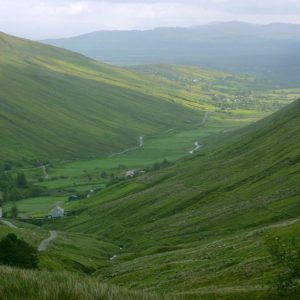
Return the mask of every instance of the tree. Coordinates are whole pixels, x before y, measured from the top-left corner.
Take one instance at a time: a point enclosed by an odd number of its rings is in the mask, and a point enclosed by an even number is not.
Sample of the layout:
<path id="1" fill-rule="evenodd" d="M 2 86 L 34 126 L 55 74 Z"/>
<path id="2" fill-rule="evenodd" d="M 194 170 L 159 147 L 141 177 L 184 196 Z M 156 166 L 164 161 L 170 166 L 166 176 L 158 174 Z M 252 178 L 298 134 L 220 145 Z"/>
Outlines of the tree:
<path id="1" fill-rule="evenodd" d="M 5 171 L 10 171 L 12 168 L 11 164 L 7 162 L 5 164 L 4 162 L 3 169 Z"/>
<path id="2" fill-rule="evenodd" d="M 13 188 L 9 191 L 7 196 L 7 200 L 10 201 L 14 202 L 19 200 L 22 199 L 22 195 L 20 191 L 19 189 L 18 191 L 18 189 L 14 187 L 15 188 Z"/>
<path id="3" fill-rule="evenodd" d="M 105 171 L 102 171 L 101 174 L 101 178 L 106 179 L 108 175 L 107 174 Z"/>
<path id="4" fill-rule="evenodd" d="M 1 239 L 0 244 L 0 263 L 6 265 L 19 267 L 29 269 L 36 269 L 38 266 L 37 250 L 29 244 L 23 240 L 17 238 L 16 234 L 10 233 L 5 237 Z"/>
<path id="5" fill-rule="evenodd" d="M 299 295 L 300 289 L 300 239 L 297 234 L 293 236 L 290 235 L 285 237 L 278 237 L 272 238 L 267 240 L 267 246 L 272 258 L 276 265 L 280 268 L 280 272 L 277 278 L 276 285 L 278 291 L 281 296 L 293 295 L 291 294 L 296 293 Z"/>
<path id="6" fill-rule="evenodd" d="M 11 217 L 14 219 L 16 219 L 18 215 L 18 209 L 15 202 L 13 202 L 13 204 L 11 208 Z"/>
<path id="7" fill-rule="evenodd" d="M 16 182 L 16 186 L 21 189 L 23 189 L 27 187 L 28 187 L 28 183 L 26 177 L 24 173 L 20 173 L 17 175 Z"/>

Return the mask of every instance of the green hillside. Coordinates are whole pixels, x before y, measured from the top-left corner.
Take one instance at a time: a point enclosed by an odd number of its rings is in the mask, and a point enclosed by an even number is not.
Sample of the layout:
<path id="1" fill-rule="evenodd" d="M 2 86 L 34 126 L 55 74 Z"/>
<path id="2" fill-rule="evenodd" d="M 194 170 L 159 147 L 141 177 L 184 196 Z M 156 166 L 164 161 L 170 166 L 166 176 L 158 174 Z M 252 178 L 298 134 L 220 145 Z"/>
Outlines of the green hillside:
<path id="1" fill-rule="evenodd" d="M 156 290 L 162 292 L 201 295 L 206 299 L 256 299 L 259 295 L 265 299 L 270 299 L 269 285 L 279 271 L 269 258 L 265 243 L 268 235 L 286 234 L 299 230 L 299 186 L 300 162 L 299 157 L 300 135 L 300 99 L 274 115 L 232 134 L 227 133 L 206 139 L 206 145 L 200 153 L 158 172 L 148 173 L 133 180 L 121 183 L 106 189 L 84 204 L 74 204 L 73 210 L 80 209 L 78 217 L 69 217 L 55 225 L 62 230 L 91 235 L 99 239 L 119 245 L 120 249 L 111 254 L 116 255 L 111 266 L 100 268 L 97 273 L 102 280 L 133 288 Z"/>
<path id="2" fill-rule="evenodd" d="M 20 300 L 24 299 L 37 300 L 68 300 L 72 299 L 83 300 L 105 299 L 110 300 L 116 299 L 131 300 L 158 300 L 169 299 L 169 298 L 143 292 L 130 291 L 126 289 L 115 286 L 104 284 L 95 279 L 89 278 L 84 278 L 75 274 L 63 273 L 54 274 L 49 272 L 42 272 L 26 271 L 4 267 L 0 267 L 1 280 L 0 285 L 0 297 L 3 299 L 9 299 Z"/>
<path id="3" fill-rule="evenodd" d="M 172 102 L 158 94 L 146 92 L 147 82 L 134 73 L 107 65 L 96 62 L 77 54 L 60 49 L 13 37 L 0 33 L 0 80 L 1 84 L 0 97 L 0 135 L 1 141 L 0 160 L 42 158 L 67 158 L 97 156 L 130 146 L 136 145 L 139 135 L 150 134 L 172 127 L 176 124 L 183 124 L 187 120 L 194 123 L 202 116 L 201 112 L 190 109 L 181 104 Z"/>
<path id="4" fill-rule="evenodd" d="M 161 65 L 157 66 L 143 66 L 132 70 L 119 68 L 97 62 L 76 53 L 30 41 L 17 38 L 0 33 L 0 80 L 1 84 L 0 97 L 0 136 L 2 143 L 0 154 L 0 161 L 16 160 L 15 161 L 66 159 L 98 157 L 137 145 L 138 136 L 147 136 L 176 127 L 186 127 L 187 122 L 193 126 L 201 122 L 204 110 L 234 110 L 241 110 L 253 111 L 253 116 L 261 117 L 261 110 L 267 114 L 294 100 L 299 93 L 298 89 L 282 90 L 284 89 L 269 90 L 259 81 L 252 77 L 242 76 L 190 67 Z"/>
<path id="5" fill-rule="evenodd" d="M 123 69 L 99 63 L 72 52 L 0 34 L 0 140 L 0 161 L 3 168 L 12 159 L 16 162 L 10 172 L 1 172 L 1 199 L 6 201 L 4 207 L 5 217 L 11 217 L 11 208 L 17 205 L 20 219 L 10 223 L 0 220 L 0 239 L 11 231 L 37 248 L 41 241 L 49 237 L 49 231 L 57 230 L 56 236 L 38 256 L 40 270 L 34 272 L 1 267 L 0 298 L 9 299 L 119 299 L 160 299 L 165 293 L 172 299 L 279 299 L 271 287 L 281 270 L 271 259 L 265 242 L 270 237 L 291 235 L 300 230 L 299 182 L 300 176 L 300 99 L 271 115 L 275 111 L 299 97 L 299 89 L 268 89 L 266 83 L 251 76 L 242 76 L 178 65 L 153 65 Z M 49 220 L 44 217 L 57 204 L 66 210 L 65 218 Z M 72 193 L 81 193 L 81 200 L 67 201 Z M 126 170 L 136 169 L 135 178 L 125 178 Z M 136 147 L 140 136 L 144 137 L 142 147 Z M 34 166 L 28 164 L 38 159 L 43 160 Z"/>

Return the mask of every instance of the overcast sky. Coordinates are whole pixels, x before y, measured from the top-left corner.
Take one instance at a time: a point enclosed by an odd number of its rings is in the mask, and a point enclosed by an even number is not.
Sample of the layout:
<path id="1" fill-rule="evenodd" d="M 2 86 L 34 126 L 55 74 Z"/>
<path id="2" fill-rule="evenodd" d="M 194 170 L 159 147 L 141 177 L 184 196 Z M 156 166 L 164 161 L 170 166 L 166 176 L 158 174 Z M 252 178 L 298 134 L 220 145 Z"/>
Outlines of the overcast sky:
<path id="1" fill-rule="evenodd" d="M 149 29 L 164 26 L 172 26 L 189 27 L 217 21 L 229 21 L 233 20 L 260 23 L 280 22 L 293 23 L 300 23 L 300 0 L 0 0 L 0 31 L 29 38 L 36 39 L 66 37 L 103 29 L 118 29 L 122 30 L 135 29 Z"/>

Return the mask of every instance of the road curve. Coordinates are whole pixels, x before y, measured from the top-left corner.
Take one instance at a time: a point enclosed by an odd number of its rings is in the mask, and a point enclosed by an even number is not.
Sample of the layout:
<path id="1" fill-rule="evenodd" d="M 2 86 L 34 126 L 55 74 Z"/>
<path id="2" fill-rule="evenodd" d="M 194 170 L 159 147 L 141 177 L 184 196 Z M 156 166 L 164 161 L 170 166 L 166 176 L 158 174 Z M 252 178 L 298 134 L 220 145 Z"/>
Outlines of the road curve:
<path id="1" fill-rule="evenodd" d="M 13 229 L 17 229 L 18 227 L 10 222 L 6 220 L 3 220 L 2 218 L 1 222 L 6 225 L 10 228 Z"/>
<path id="2" fill-rule="evenodd" d="M 201 148 L 201 145 L 197 142 L 194 143 L 195 147 L 195 148 L 188 153 L 192 154 L 196 151 Z"/>
<path id="3" fill-rule="evenodd" d="M 195 147 L 190 151 L 189 152 L 190 154 L 194 154 L 193 153 L 201 148 L 201 143 L 200 145 L 198 141 L 197 141 L 194 143 Z M 207 121 L 210 114 L 210 112 L 205 112 L 204 116 L 200 124 L 200 126 L 203 126 L 206 122 Z"/>
<path id="4" fill-rule="evenodd" d="M 43 165 L 41 168 L 43 173 L 44 179 L 49 179 L 49 176 L 47 172 L 47 168 L 46 165 Z"/>
<path id="5" fill-rule="evenodd" d="M 49 238 L 46 239 L 42 241 L 38 247 L 38 252 L 41 252 L 46 250 L 48 246 L 51 241 L 56 239 L 58 235 L 57 231 L 50 231 L 50 235 Z"/>
<path id="6" fill-rule="evenodd" d="M 144 145 L 144 138 L 145 137 L 141 136 L 140 135 L 139 140 L 138 146 L 126 149 L 120 152 L 114 153 L 109 156 L 110 158 L 113 157 L 124 154 L 128 152 L 134 151 L 140 149 L 138 148 L 142 148 Z"/>

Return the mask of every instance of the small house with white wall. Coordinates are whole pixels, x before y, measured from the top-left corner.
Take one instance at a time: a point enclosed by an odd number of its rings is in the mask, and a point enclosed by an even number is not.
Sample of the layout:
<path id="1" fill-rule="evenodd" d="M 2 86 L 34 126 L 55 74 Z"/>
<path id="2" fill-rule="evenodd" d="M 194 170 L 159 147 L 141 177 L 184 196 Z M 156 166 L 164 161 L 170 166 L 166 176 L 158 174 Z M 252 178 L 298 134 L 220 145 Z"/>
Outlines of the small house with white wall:
<path id="1" fill-rule="evenodd" d="M 51 219 L 52 218 L 56 218 L 63 217 L 64 215 L 64 209 L 60 207 L 55 207 L 47 216 L 47 218 Z"/>
<path id="2" fill-rule="evenodd" d="M 127 171 L 125 176 L 126 178 L 133 177 L 135 176 L 136 172 L 135 170 L 131 170 Z"/>

